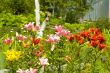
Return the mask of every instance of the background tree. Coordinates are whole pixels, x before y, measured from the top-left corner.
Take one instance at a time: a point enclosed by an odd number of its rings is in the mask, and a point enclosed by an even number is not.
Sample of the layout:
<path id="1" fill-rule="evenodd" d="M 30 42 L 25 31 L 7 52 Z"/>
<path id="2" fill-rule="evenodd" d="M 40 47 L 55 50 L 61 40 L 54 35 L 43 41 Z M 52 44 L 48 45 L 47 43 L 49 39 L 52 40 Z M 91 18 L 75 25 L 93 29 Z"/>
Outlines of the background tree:
<path id="1" fill-rule="evenodd" d="M 14 14 L 28 13 L 30 13 L 34 12 L 35 6 L 34 0 L 0 0 L 0 12 L 4 11 L 13 13 Z"/>
<path id="2" fill-rule="evenodd" d="M 45 11 L 43 12 L 47 11 L 51 12 L 53 17 L 62 17 L 65 21 L 70 23 L 77 22 L 79 18 L 83 17 L 89 10 L 91 8 L 92 2 L 94 0 L 39 0 L 40 4 L 40 7 L 41 11 Z M 35 0 L 0 0 L 0 12 L 4 11 L 13 13 L 14 14 L 23 14 L 30 13 L 34 13 L 35 7 Z"/>
<path id="3" fill-rule="evenodd" d="M 48 10 L 53 13 L 51 14 L 54 16 L 61 16 L 64 20 L 65 18 L 65 21 L 70 23 L 77 22 L 79 18 L 84 16 L 86 13 L 86 11 L 87 13 L 90 8 L 91 8 L 92 2 L 94 0 L 40 0 L 40 1 L 42 7 L 41 8 L 43 9 L 41 10 L 45 10 L 42 8 L 43 7 L 45 8 L 46 5 L 47 10 Z"/>

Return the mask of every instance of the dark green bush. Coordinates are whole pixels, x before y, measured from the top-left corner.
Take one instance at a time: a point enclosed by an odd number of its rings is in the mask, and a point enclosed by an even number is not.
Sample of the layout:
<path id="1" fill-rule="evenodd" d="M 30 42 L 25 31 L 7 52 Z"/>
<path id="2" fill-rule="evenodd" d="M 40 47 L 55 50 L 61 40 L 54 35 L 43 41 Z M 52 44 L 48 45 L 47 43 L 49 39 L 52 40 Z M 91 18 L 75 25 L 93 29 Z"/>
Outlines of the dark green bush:
<path id="1" fill-rule="evenodd" d="M 66 28 L 72 32 L 72 33 L 76 32 L 76 33 L 84 29 L 85 29 L 85 25 L 83 24 L 76 24 L 78 23 L 75 24 L 65 23 L 64 26 Z"/>
<path id="2" fill-rule="evenodd" d="M 57 25 L 59 24 L 62 25 L 65 23 L 63 19 L 61 18 L 50 18 L 49 24 L 54 25 L 58 24 Z"/>
<path id="3" fill-rule="evenodd" d="M 110 23 L 109 19 L 105 18 L 100 18 L 96 21 L 92 21 L 83 23 L 86 29 L 93 27 L 96 27 L 102 29 L 100 30 L 106 29 L 110 29 Z"/>
<path id="4" fill-rule="evenodd" d="M 30 13 L 34 12 L 35 6 L 34 0 L 0 0 L 0 12 L 4 11 L 13 13 L 14 14 L 28 13 Z"/>
<path id="5" fill-rule="evenodd" d="M 95 26 L 101 29 L 105 29 L 103 28 L 107 29 L 110 29 L 110 23 L 109 19 L 105 18 L 101 18 L 99 19 L 95 22 L 94 23 Z"/>

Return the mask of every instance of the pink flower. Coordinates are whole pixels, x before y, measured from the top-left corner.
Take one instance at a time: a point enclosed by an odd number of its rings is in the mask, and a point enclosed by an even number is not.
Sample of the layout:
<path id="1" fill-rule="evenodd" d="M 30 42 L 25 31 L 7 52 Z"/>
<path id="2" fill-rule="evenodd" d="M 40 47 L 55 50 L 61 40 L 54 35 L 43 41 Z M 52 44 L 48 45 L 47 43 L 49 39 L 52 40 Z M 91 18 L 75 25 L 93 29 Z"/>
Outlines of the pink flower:
<path id="1" fill-rule="evenodd" d="M 29 24 L 24 25 L 24 28 L 28 30 L 32 30 L 34 27 L 34 22 L 30 22 Z"/>
<path id="2" fill-rule="evenodd" d="M 16 36 L 17 40 L 22 41 L 26 40 L 28 38 L 26 36 L 20 35 L 16 32 Z"/>
<path id="3" fill-rule="evenodd" d="M 70 35 L 70 31 L 66 30 L 62 30 L 62 36 L 68 37 L 66 36 Z"/>
<path id="4" fill-rule="evenodd" d="M 40 30 L 41 27 L 38 25 L 36 25 L 35 28 L 36 30 Z"/>
<path id="5" fill-rule="evenodd" d="M 60 32 L 64 29 L 63 28 L 60 24 L 59 26 L 55 26 L 55 30 L 56 32 Z"/>
<path id="6" fill-rule="evenodd" d="M 3 42 L 8 45 L 12 43 L 12 39 L 8 38 L 3 41 Z"/>
<path id="7" fill-rule="evenodd" d="M 62 36 L 66 37 L 70 35 L 70 31 L 64 29 L 58 32 L 56 32 L 56 35 L 61 36 Z"/>
<path id="8" fill-rule="evenodd" d="M 57 43 L 60 39 L 60 37 L 56 35 L 50 35 L 48 39 L 46 41 L 49 43 Z"/>
<path id="9" fill-rule="evenodd" d="M 37 70 L 32 68 L 30 68 L 30 72 L 28 73 L 36 73 Z"/>
<path id="10" fill-rule="evenodd" d="M 46 58 L 39 58 L 40 64 L 43 66 L 48 64 L 48 59 Z"/>
<path id="11" fill-rule="evenodd" d="M 31 31 L 35 31 L 40 30 L 40 26 L 38 25 L 34 26 L 34 22 L 30 22 L 29 24 L 24 25 L 24 28 L 27 30 Z"/>
<path id="12" fill-rule="evenodd" d="M 61 36 L 68 37 L 66 36 L 70 35 L 70 31 L 69 31 L 65 29 L 63 29 L 63 27 L 59 25 L 60 26 L 55 26 L 55 29 L 56 33 L 55 31 L 56 35 L 57 35 L 61 37 Z"/>

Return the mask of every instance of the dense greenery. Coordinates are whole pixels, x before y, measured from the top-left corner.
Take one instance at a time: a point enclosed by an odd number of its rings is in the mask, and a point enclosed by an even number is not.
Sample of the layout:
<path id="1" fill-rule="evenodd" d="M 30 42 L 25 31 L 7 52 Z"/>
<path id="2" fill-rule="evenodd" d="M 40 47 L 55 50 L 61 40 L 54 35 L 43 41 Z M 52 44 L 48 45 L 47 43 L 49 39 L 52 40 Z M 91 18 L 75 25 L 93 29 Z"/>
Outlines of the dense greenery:
<path id="1" fill-rule="evenodd" d="M 50 13 L 51 11 L 53 16 L 62 17 L 64 19 L 65 19 L 66 22 L 71 22 L 69 23 L 77 22 L 79 18 L 84 16 L 86 12 L 89 12 L 87 11 L 91 8 L 92 2 L 92 0 L 40 0 L 41 4 L 41 9 L 44 11 L 46 9 L 50 11 Z"/>
<path id="2" fill-rule="evenodd" d="M 45 11 L 43 12 L 47 11 L 51 12 L 52 16 L 55 17 L 59 17 L 63 18 L 66 22 L 72 23 L 74 22 L 78 22 L 78 19 L 84 16 L 88 11 L 91 7 L 92 0 L 77 0 L 79 1 L 75 0 L 38 0 L 40 1 L 41 11 Z M 35 13 L 35 4 L 34 2 L 36 1 L 32 0 L 0 0 L 0 12 L 5 11 L 5 12 L 9 12 L 13 14 L 18 14 L 16 15 L 21 14 Z"/>
<path id="3" fill-rule="evenodd" d="M 34 1 L 35 0 L 0 0 L 0 12 L 4 11 L 13 13 L 14 14 L 28 13 L 33 13 L 35 8 Z"/>

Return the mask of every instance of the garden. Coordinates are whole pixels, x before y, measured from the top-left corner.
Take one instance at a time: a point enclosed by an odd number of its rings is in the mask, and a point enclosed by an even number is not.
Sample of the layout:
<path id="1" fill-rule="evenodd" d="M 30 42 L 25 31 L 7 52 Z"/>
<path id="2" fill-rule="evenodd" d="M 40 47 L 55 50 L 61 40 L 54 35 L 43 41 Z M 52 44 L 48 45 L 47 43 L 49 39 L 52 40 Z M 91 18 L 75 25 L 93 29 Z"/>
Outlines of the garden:
<path id="1" fill-rule="evenodd" d="M 110 73 L 110 23 L 109 19 L 104 18 L 100 18 L 95 21 L 89 20 L 83 21 L 85 20 L 79 19 L 84 16 L 85 16 L 89 9 L 91 9 L 92 0 L 78 0 L 80 1 L 74 0 L 52 0 L 54 1 L 48 0 L 4 0 L 0 0 L 0 73 Z"/>

